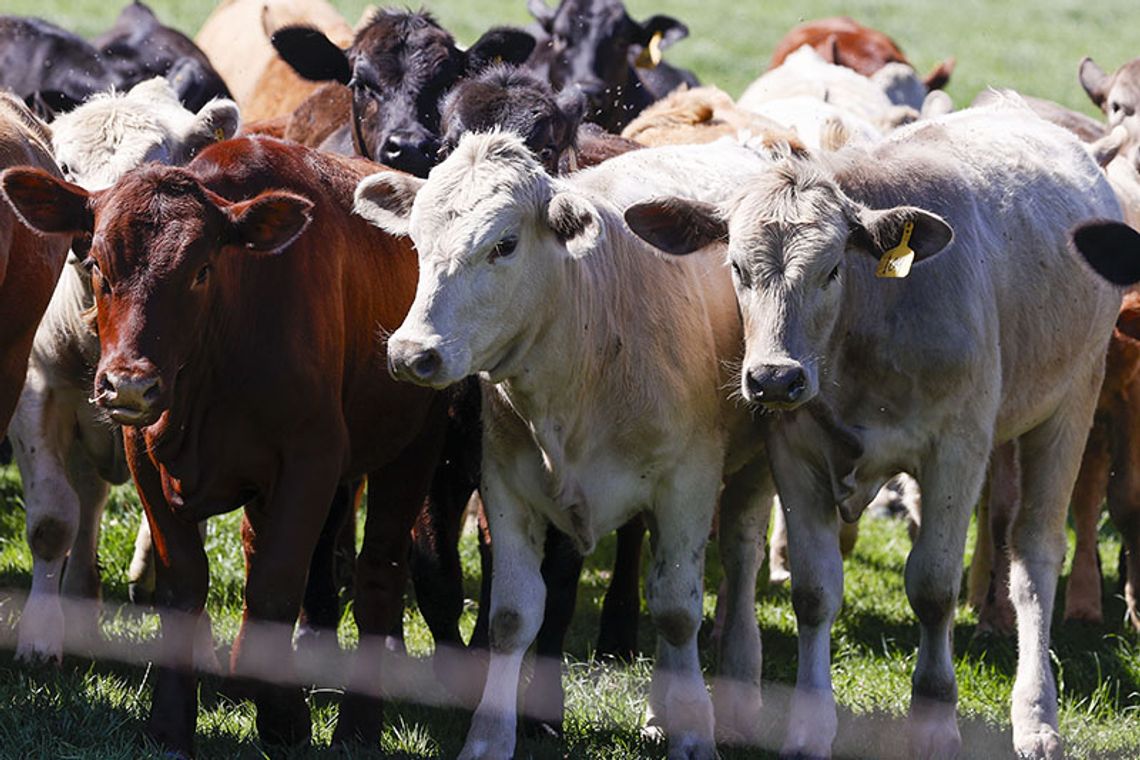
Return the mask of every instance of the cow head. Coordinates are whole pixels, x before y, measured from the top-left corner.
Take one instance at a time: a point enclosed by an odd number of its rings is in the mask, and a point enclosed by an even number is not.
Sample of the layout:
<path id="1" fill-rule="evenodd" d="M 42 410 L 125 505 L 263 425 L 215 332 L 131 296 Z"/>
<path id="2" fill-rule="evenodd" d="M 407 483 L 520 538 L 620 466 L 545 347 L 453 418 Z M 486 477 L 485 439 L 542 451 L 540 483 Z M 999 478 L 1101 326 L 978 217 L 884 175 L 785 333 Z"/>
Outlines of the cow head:
<path id="1" fill-rule="evenodd" d="M 763 172 L 725 209 L 678 199 L 655 200 L 631 206 L 624 214 L 629 227 L 644 240 L 668 253 L 685 254 L 726 237 L 733 280 L 744 321 L 745 345 L 741 393 L 747 401 L 776 409 L 794 409 L 813 399 L 820 390 L 821 361 L 832 347 L 842 296 L 845 272 L 854 256 L 879 258 L 901 241 L 906 223 L 914 223 L 908 242 L 919 261 L 938 253 L 952 241 L 952 230 L 940 217 L 915 207 L 903 206 L 885 210 L 871 210 L 853 200 L 808 162 L 792 159 Z"/>
<path id="2" fill-rule="evenodd" d="M 237 106 L 230 100 L 212 100 L 195 113 L 184 108 L 172 86 L 162 77 L 139 83 L 127 93 L 110 93 L 96 96 L 75 110 L 57 118 L 52 127 L 53 152 L 65 178 L 91 191 L 108 187 L 127 171 L 145 162 L 179 165 L 187 162 L 202 149 L 215 142 L 232 137 L 238 130 L 240 122 Z"/>
<path id="3" fill-rule="evenodd" d="M 498 128 L 519 135 L 551 175 L 558 174 L 559 158 L 574 147 L 577 130 L 585 109 L 585 99 L 575 87 L 556 96 L 548 83 L 527 70 L 511 66 L 493 66 L 474 77 L 463 80 L 445 96 L 441 108 L 441 159 L 450 154 L 466 132 L 486 132 Z"/>
<path id="4" fill-rule="evenodd" d="M 280 56 L 305 78 L 315 81 L 335 80 L 350 87 L 353 95 L 353 128 L 355 149 L 360 155 L 423 177 L 434 164 L 439 141 L 439 100 L 461 77 L 472 75 L 494 62 L 522 63 L 534 48 L 534 38 L 522 31 L 505 28 L 491 29 L 466 51 L 458 50 L 451 35 L 428 13 L 380 10 L 360 29 L 348 51 L 340 49 L 318 30 L 306 27 L 285 27 L 272 34 L 272 41 Z"/>
<path id="5" fill-rule="evenodd" d="M 588 98 L 591 112 L 609 113 L 614 101 L 620 99 L 622 89 L 636 84 L 630 80 L 630 49 L 646 48 L 652 43 L 662 50 L 688 35 L 688 28 L 676 19 L 663 15 L 656 15 L 643 22 L 634 21 L 628 14 L 621 0 L 563 0 L 556 9 L 548 8 L 543 0 L 528 0 L 528 9 L 549 36 L 549 79 L 556 89 L 562 90 L 576 84 Z"/>
<path id="6" fill-rule="evenodd" d="M 1105 112 L 1110 128 L 1119 125 L 1125 126 L 1134 140 L 1140 140 L 1140 76 L 1140 57 L 1124 65 L 1113 74 L 1108 76 L 1090 57 L 1085 57 L 1081 62 L 1079 68 L 1079 79 L 1086 92 L 1095 104 Z"/>
<path id="7" fill-rule="evenodd" d="M 493 383 L 512 376 L 543 326 L 539 315 L 561 267 L 593 250 L 602 235 L 602 220 L 597 208 L 581 195 L 559 188 L 516 135 L 497 133 L 466 135 L 449 158 L 435 168 L 427 181 L 394 172 L 383 172 L 363 180 L 356 191 L 356 212 L 388 232 L 411 235 L 419 255 L 420 276 L 414 301 L 402 325 L 388 339 L 389 366 L 397 377 L 439 389 L 475 373 L 484 373 Z"/>
<path id="8" fill-rule="evenodd" d="M 190 172 L 179 168 L 147 165 L 127 174 L 113 188 L 93 193 L 37 170 L 13 169 L 0 176 L 0 188 L 21 219 L 36 231 L 92 237 L 86 265 L 91 271 L 97 309 L 97 326 L 102 352 L 95 376 L 94 399 L 117 423 L 141 427 L 154 423 L 170 405 L 180 373 L 192 363 L 196 351 L 219 326 L 209 318 L 226 287 L 232 287 L 235 257 L 278 254 L 302 233 L 310 221 L 312 203 L 303 197 L 283 192 L 267 192 L 247 201 L 231 202 L 206 190 Z"/>

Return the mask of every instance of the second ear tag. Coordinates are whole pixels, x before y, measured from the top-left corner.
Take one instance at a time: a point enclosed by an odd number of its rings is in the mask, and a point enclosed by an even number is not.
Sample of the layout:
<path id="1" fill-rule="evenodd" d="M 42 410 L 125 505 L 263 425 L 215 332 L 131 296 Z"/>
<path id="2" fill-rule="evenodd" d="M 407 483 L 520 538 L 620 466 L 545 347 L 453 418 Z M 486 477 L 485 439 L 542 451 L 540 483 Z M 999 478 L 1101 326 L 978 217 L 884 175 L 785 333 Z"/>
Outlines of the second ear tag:
<path id="1" fill-rule="evenodd" d="M 660 44 L 663 38 L 663 32 L 657 31 L 652 36 L 648 44 L 643 49 L 636 59 L 635 64 L 638 68 L 651 69 L 659 65 L 662 59 L 662 54 Z"/>
<path id="2" fill-rule="evenodd" d="M 899 244 L 885 252 L 880 259 L 875 273 L 878 278 L 904 278 L 909 274 L 915 257 L 915 252 L 908 246 L 914 227 L 914 221 L 907 221 L 904 225 L 902 235 Z"/>

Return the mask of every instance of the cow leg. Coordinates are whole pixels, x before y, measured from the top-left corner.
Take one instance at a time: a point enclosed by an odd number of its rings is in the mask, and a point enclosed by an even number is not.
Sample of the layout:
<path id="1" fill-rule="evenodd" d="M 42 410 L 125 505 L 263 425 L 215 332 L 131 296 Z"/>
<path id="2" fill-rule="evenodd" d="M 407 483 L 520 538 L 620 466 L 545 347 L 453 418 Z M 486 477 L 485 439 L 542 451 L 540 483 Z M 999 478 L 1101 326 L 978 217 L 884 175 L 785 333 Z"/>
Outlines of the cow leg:
<path id="1" fill-rule="evenodd" d="M 1126 604 L 1126 613 L 1128 621 L 1135 630 L 1140 631 L 1140 532 L 1140 452 L 1131 439 L 1131 421 L 1122 420 L 1115 448 L 1118 453 L 1113 465 L 1115 471 L 1108 489 L 1108 507 L 1111 520 L 1122 536 L 1120 572 Z M 1129 396 L 1129 404 L 1135 403 Z"/>
<path id="2" fill-rule="evenodd" d="M 292 647 L 292 632 L 300 609 L 309 564 L 339 480 L 340 453 L 324 451 L 319 455 L 306 452 L 284 463 L 270 493 L 246 505 L 242 529 L 247 571 L 242 623 L 231 652 L 231 670 L 236 677 L 251 682 L 257 711 L 257 729 L 264 743 L 292 745 L 308 741 L 310 734 L 310 712 L 298 683 Z"/>
<path id="3" fill-rule="evenodd" d="M 1108 488 L 1112 458 L 1109 446 L 1107 420 L 1097 419 L 1090 431 L 1071 499 L 1071 508 L 1076 536 L 1076 545 L 1067 586 L 1064 620 L 1080 620 L 1096 623 L 1103 622 L 1101 597 L 1102 581 L 1097 549 L 1098 525 L 1102 507 Z"/>
<path id="4" fill-rule="evenodd" d="M 336 554 L 340 537 L 348 521 L 354 518 L 354 503 L 358 480 L 339 483 L 311 558 L 295 640 L 298 652 L 305 652 L 318 661 L 337 650 L 337 629 L 341 613 L 336 568 Z"/>
<path id="5" fill-rule="evenodd" d="M 489 632 L 491 589 L 493 558 L 489 526 L 484 502 L 480 493 L 476 492 L 475 497 L 476 501 L 475 510 L 477 522 L 481 573 L 480 578 L 480 602 L 476 620 L 469 643 L 469 649 L 484 650 L 489 648 Z"/>
<path id="6" fill-rule="evenodd" d="M 369 503 L 362 546 L 357 559 L 354 614 L 360 637 L 333 739 L 335 744 L 355 740 L 371 747 L 379 745 L 382 712 L 381 700 L 375 695 L 383 677 L 382 661 L 389 648 L 402 649 L 401 633 L 412 526 L 426 498 L 438 460 L 442 441 L 443 415 L 438 415 L 438 425 L 429 421 L 414 440 L 392 461 L 369 475 Z"/>
<path id="7" fill-rule="evenodd" d="M 487 515 L 494 540 L 493 571 L 496 580 L 491 590 L 489 621 L 490 657 L 482 698 L 475 712 L 459 760 L 507 760 L 513 756 L 516 742 L 516 710 L 520 671 L 524 654 L 537 635 L 547 594 L 540 571 L 547 524 L 528 510 L 522 500 L 509 491 L 496 472 L 487 467 L 484 471 L 482 494 L 487 503 Z"/>
<path id="8" fill-rule="evenodd" d="M 1095 378 L 1085 399 L 1076 398 L 1062 404 L 1052 418 L 1021 437 L 1022 505 L 1010 532 L 1010 590 L 1017 617 L 1019 658 L 1012 698 L 1012 719 L 1015 750 L 1020 756 L 1034 758 L 1059 758 L 1062 754 L 1057 718 L 1058 698 L 1052 673 L 1049 647 L 1051 619 L 1057 580 L 1063 562 L 1066 546 L 1065 521 L 1069 498 L 1072 492 L 1089 429 L 1100 379 Z"/>
<path id="9" fill-rule="evenodd" d="M 953 666 L 953 622 L 961 578 L 964 548 L 972 509 L 977 501 L 985 479 L 985 464 L 990 448 L 986 433 L 971 431 L 963 435 L 944 439 L 920 467 L 920 484 L 926 508 L 922 516 L 922 526 L 907 561 L 905 575 L 907 596 L 919 622 L 920 640 L 912 684 L 910 719 L 910 748 L 912 756 L 928 758 L 954 758 L 960 749 L 961 741 L 956 719 L 957 688 Z"/>
<path id="10" fill-rule="evenodd" d="M 968 573 L 967 588 L 967 598 L 970 605 L 976 612 L 980 612 L 990 591 L 993 569 L 993 538 L 991 532 L 991 526 L 989 500 L 989 489 L 988 484 L 980 496 L 976 509 L 976 523 L 975 546 Z"/>
<path id="11" fill-rule="evenodd" d="M 756 612 L 756 580 L 763 558 L 763 542 L 770 515 L 774 488 L 767 459 L 762 457 L 728 479 L 720 500 L 718 544 L 725 575 L 726 614 L 720 643 L 719 676 L 713 693 L 717 735 L 719 740 L 734 743 L 758 744 L 760 724 L 762 647 Z"/>
<path id="12" fill-rule="evenodd" d="M 1009 585 L 1010 560 L 1008 542 L 1010 527 L 1019 508 L 1020 498 L 1020 473 L 1018 463 L 1017 441 L 1010 441 L 996 447 L 991 454 L 988 496 L 987 500 L 989 529 L 992 545 L 992 570 L 987 592 L 979 614 L 978 631 L 990 631 L 1005 636 L 1011 635 L 1015 629 L 1014 611 L 1010 600 Z"/>
<path id="13" fill-rule="evenodd" d="M 719 489 L 720 464 L 690 460 L 683 472 L 679 472 L 652 514 L 655 529 L 650 532 L 653 557 L 646 579 L 647 604 L 657 629 L 657 654 L 650 689 L 646 727 L 663 729 L 669 741 L 668 757 L 672 760 L 701 760 L 715 758 L 713 706 L 701 674 L 697 648 L 697 634 L 702 618 L 704 554 Z"/>
<path id="14" fill-rule="evenodd" d="M 640 608 L 640 577 L 641 555 L 646 529 L 644 517 L 639 515 L 618 529 L 615 562 L 609 586 L 603 602 L 596 651 L 599 656 L 611 656 L 623 661 L 631 661 L 637 652 L 638 619 Z"/>
<path id="15" fill-rule="evenodd" d="M 13 448 L 22 479 L 26 509 L 26 534 L 33 561 L 32 584 L 19 624 L 16 658 L 25 661 L 62 659 L 64 639 L 64 618 L 60 597 L 60 586 L 65 558 L 72 547 L 80 521 L 80 503 L 68 480 L 64 460 L 73 443 L 73 425 L 66 410 L 32 373 L 10 426 Z"/>
<path id="16" fill-rule="evenodd" d="M 131 560 L 128 572 L 128 593 L 130 601 L 137 605 L 152 605 L 155 586 L 155 570 L 152 541 L 148 519 L 143 514 L 137 531 Z"/>
<path id="17" fill-rule="evenodd" d="M 793 608 L 797 619 L 798 642 L 797 681 L 791 704 L 787 733 L 781 753 L 785 757 L 829 757 L 838 722 L 830 672 L 830 630 L 842 602 L 843 586 L 843 565 L 838 543 L 838 517 L 828 475 L 804 462 L 783 437 L 777 432 L 769 437 L 767 448 L 787 525 Z"/>
<path id="18" fill-rule="evenodd" d="M 88 649 L 100 636 L 98 621 L 101 592 L 98 562 L 98 546 L 102 516 L 110 487 L 98 474 L 81 446 L 73 445 L 67 456 L 67 470 L 69 482 L 79 502 L 79 528 L 65 567 L 62 588 L 62 595 L 81 602 L 72 605 L 66 617 L 68 635 L 80 649 Z"/>
<path id="19" fill-rule="evenodd" d="M 564 706 L 564 694 L 562 686 L 562 658 L 565 636 L 573 617 L 583 562 L 583 558 L 568 536 L 552 526 L 548 526 L 540 572 L 547 591 L 542 624 L 536 638 L 536 657 L 533 674 L 524 698 L 523 713 L 524 731 L 534 735 L 550 735 L 561 736 Z"/>
<path id="20" fill-rule="evenodd" d="M 784 512 L 777 498 L 775 507 L 773 511 L 771 534 L 768 544 L 769 560 L 769 584 L 782 585 L 790 579 L 788 552 L 787 522 L 784 516 Z"/>

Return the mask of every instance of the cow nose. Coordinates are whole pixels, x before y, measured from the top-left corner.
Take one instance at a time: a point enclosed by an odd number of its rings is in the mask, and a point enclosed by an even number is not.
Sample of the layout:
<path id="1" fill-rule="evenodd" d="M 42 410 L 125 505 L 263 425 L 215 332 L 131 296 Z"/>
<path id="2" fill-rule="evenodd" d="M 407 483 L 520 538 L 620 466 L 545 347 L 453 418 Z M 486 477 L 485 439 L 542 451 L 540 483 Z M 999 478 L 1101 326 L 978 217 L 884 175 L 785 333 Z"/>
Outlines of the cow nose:
<path id="1" fill-rule="evenodd" d="M 442 366 L 442 358 L 439 352 L 434 349 L 428 349 L 412 357 L 408 363 L 408 368 L 416 380 L 425 381 L 432 379 L 440 370 Z"/>
<path id="2" fill-rule="evenodd" d="M 148 409 L 159 400 L 162 394 L 162 383 L 160 378 L 154 375 L 121 375 L 108 370 L 100 376 L 98 389 L 100 402 L 105 406 L 123 407 L 140 410 Z"/>
<path id="3" fill-rule="evenodd" d="M 388 136 L 384 141 L 379 152 L 379 160 L 386 165 L 419 174 L 422 169 L 430 168 L 438 151 L 438 142 L 430 137 L 417 137 L 413 135 L 395 133 Z"/>
<path id="4" fill-rule="evenodd" d="M 748 371 L 745 378 L 747 394 L 751 400 L 767 404 L 794 404 L 802 398 L 807 388 L 807 379 L 803 368 L 798 365 L 761 365 Z"/>

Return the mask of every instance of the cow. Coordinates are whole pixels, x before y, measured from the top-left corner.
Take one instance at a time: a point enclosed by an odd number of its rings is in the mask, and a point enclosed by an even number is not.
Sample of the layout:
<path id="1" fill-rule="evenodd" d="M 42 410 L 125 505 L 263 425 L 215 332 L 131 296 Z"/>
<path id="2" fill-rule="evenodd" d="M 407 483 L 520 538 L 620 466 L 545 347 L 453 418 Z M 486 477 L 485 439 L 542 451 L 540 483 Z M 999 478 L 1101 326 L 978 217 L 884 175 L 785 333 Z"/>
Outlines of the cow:
<path id="1" fill-rule="evenodd" d="M 309 738 L 310 713 L 295 679 L 290 633 L 301 602 L 308 562 L 338 483 L 367 472 L 373 499 L 356 568 L 355 612 L 363 664 L 379 656 L 385 636 L 400 627 L 410 527 L 424 500 L 442 441 L 446 406 L 440 394 L 391 380 L 377 331 L 392 330 L 401 321 L 413 297 L 418 269 L 410 241 L 384 234 L 350 213 L 354 186 L 376 168 L 372 163 L 325 154 L 271 138 L 248 136 L 208 146 L 185 168 L 149 164 L 129 172 L 110 188 L 92 193 L 39 172 L 10 170 L 0 181 L 8 199 L 34 229 L 93 236 L 88 256 L 101 349 L 92 389 L 98 407 L 123 428 L 125 454 L 155 537 L 163 642 L 148 726 L 149 735 L 172 752 L 192 752 L 197 700 L 191 662 L 193 627 L 181 623 L 198 617 L 205 602 L 209 566 L 195 522 L 246 505 L 242 530 L 247 569 L 243 622 L 232 649 L 231 670 L 237 678 L 254 680 L 258 732 L 266 743 L 295 743 Z M 362 664 L 354 668 L 338 721 L 336 740 L 379 740 L 378 700 L 363 695 L 377 674 Z"/>
<path id="2" fill-rule="evenodd" d="M 269 38 L 281 26 L 303 24 L 319 29 L 337 44 L 348 45 L 354 36 L 353 27 L 334 6 L 324 0 L 226 0 L 216 6 L 197 33 L 194 41 L 206 53 L 228 85 L 248 124 L 278 117 L 286 117 L 312 94 L 318 85 L 300 78 L 276 53 Z"/>
<path id="3" fill-rule="evenodd" d="M 1098 165 L 1075 137 L 1014 103 L 971 109 L 900 129 L 877 144 L 779 163 L 751 179 L 729 203 L 716 205 L 660 199 L 626 210 L 634 232 L 677 255 L 725 235 L 744 324 L 745 348 L 740 391 L 747 400 L 774 412 L 763 432 L 788 526 L 792 590 L 799 640 L 798 675 L 783 752 L 790 756 L 828 756 L 837 725 L 830 675 L 830 629 L 842 600 L 842 568 L 836 534 L 836 509 L 853 521 L 877 488 L 899 470 L 915 474 L 922 493 L 922 522 L 906 567 L 906 590 L 922 632 L 912 686 L 909 755 L 952 758 L 960 750 L 951 641 L 966 532 L 993 445 L 1018 440 L 1022 506 L 1010 529 L 1010 588 L 1018 620 L 1019 663 L 1012 699 L 1013 746 L 1021 757 L 1061 757 L 1056 690 L 1050 666 L 1049 629 L 1057 577 L 1064 557 L 1067 506 L 1104 371 L 1104 350 L 1119 306 L 1120 292 L 1093 275 L 1070 249 L 1069 228 L 1087 218 L 1120 219 L 1120 208 Z"/>
<path id="4" fill-rule="evenodd" d="M 913 71 L 913 67 L 899 46 L 886 34 L 863 25 L 848 17 L 829 17 L 805 22 L 793 28 L 778 42 L 772 55 L 769 70 L 781 66 L 788 56 L 805 45 L 811 46 L 826 62 L 851 69 L 864 76 L 872 78 L 891 63 L 903 64 Z M 895 103 L 920 109 L 927 92 L 941 89 L 946 86 L 955 66 L 955 59 L 949 58 L 936 65 L 934 69 L 921 80 L 914 80 L 921 84 L 921 88 L 910 88 L 898 99 L 892 99 Z"/>
<path id="5" fill-rule="evenodd" d="M 46 115 L 72 109 L 94 94 L 115 88 L 123 90 L 157 75 L 170 75 L 184 104 L 196 111 L 213 97 L 229 97 L 225 85 L 201 50 L 179 32 L 162 25 L 147 6 L 137 2 L 125 8 L 113 28 L 92 43 L 43 19 L 11 16 L 0 16 L 0 84 L 28 101 L 40 104 Z"/>
<path id="6" fill-rule="evenodd" d="M 527 7 L 537 21 L 543 36 L 527 65 L 546 77 L 558 91 L 576 84 L 588 98 L 587 119 L 617 134 L 647 106 L 683 85 L 695 87 L 700 83 L 693 73 L 661 61 L 661 51 L 688 35 L 688 27 L 668 15 L 656 15 L 641 23 L 630 17 L 621 0 L 562 0 L 553 10 L 542 0 L 528 0 Z"/>
<path id="7" fill-rule="evenodd" d="M 1084 57 L 1079 65 L 1078 73 L 1079 81 L 1092 101 L 1104 112 L 1110 129 L 1119 125 L 1125 126 L 1133 140 L 1140 142 L 1140 68 L 1140 58 L 1134 59 L 1123 65 L 1111 75 L 1106 74 L 1091 57 Z"/>
<path id="8" fill-rule="evenodd" d="M 660 187 L 721 195 L 765 160 L 739 145 L 682 146 L 634 151 L 564 178 L 551 178 L 517 135 L 495 132 L 467 135 L 426 181 L 382 171 L 357 189 L 357 211 L 393 234 L 410 234 L 419 253 L 421 277 L 409 315 L 387 343 L 393 374 L 419 385 L 438 388 L 477 372 L 484 387 L 484 456 L 481 488 L 495 548 L 491 611 L 491 656 L 486 684 L 460 758 L 510 758 L 515 747 L 516 699 L 521 659 L 539 629 L 546 591 L 540 573 L 547 525 L 556 525 L 586 555 L 600 537 L 643 510 L 652 528 L 653 558 L 647 578 L 647 602 L 658 629 L 658 660 L 649 697 L 651 721 L 669 736 L 671 757 L 714 758 L 713 709 L 696 660 L 704 549 L 722 481 L 718 530 L 731 596 L 721 655 L 724 678 L 717 688 L 717 728 L 724 736 L 754 735 L 759 704 L 760 642 L 754 609 L 756 575 L 772 492 L 764 457 L 748 411 L 721 393 L 728 364 L 739 355 L 740 324 L 719 249 L 680 265 L 656 263 L 624 226 L 619 209 Z"/>
<path id="9" fill-rule="evenodd" d="M 738 108 L 730 96 L 716 87 L 706 86 L 692 89 L 682 87 L 649 106 L 623 129 L 622 136 L 649 146 L 676 144 L 697 144 L 714 141 L 723 137 L 738 138 L 743 132 L 771 147 L 781 143 L 788 145 L 795 151 L 807 150 L 797 135 L 771 119 Z"/>
<path id="10" fill-rule="evenodd" d="M 99 340 L 91 321 L 95 300 L 90 277 L 75 261 L 62 272 L 33 344 L 27 378 L 11 427 L 11 437 L 25 492 L 27 533 L 33 561 L 32 587 L 19 624 L 16 654 L 21 660 L 62 660 L 65 628 L 59 592 L 74 597 L 99 597 L 97 555 L 100 521 L 110 485 L 124 483 L 129 477 L 118 426 L 109 426 L 91 399 L 90 381 L 99 358 Z M 160 77 L 138 84 L 127 93 L 95 95 L 89 102 L 55 119 L 50 144 L 65 179 L 92 191 L 108 187 L 130 169 L 147 161 L 184 164 L 203 148 L 238 131 L 239 115 L 231 100 L 212 101 L 196 114 L 183 108 L 169 83 Z M 98 625 L 94 615 L 78 619 L 79 607 L 66 628 L 82 636 L 94 636 Z M 141 550 L 132 564 L 131 580 L 132 598 L 137 598 L 145 566 Z M 209 668 L 212 655 L 208 622 L 199 643 L 198 662 Z M 44 534 L 58 537 L 50 542 L 30 540 Z M 139 549 L 149 549 L 149 541 L 142 540 Z"/>
<path id="11" fill-rule="evenodd" d="M 453 37 L 427 12 L 380 10 L 373 13 L 357 32 L 350 47 L 343 49 L 318 30 L 304 26 L 286 26 L 275 31 L 271 41 L 281 57 L 303 77 L 315 82 L 336 81 L 352 89 L 351 122 L 343 127 L 350 136 L 356 154 L 423 177 L 434 163 L 439 144 L 439 100 L 461 77 L 473 75 L 494 62 L 521 63 L 529 56 L 535 41 L 528 33 L 505 27 L 492 28 L 464 52 L 456 47 Z"/>
<path id="12" fill-rule="evenodd" d="M 9 208 L 0 208 L 0 439 L 6 434 L 23 386 L 37 326 L 51 298 L 52 288 L 63 266 L 70 240 L 60 234 L 42 237 L 27 230 Z M 16 96 L 0 91 L 0 167 L 30 165 L 54 177 L 61 176 L 51 154 L 50 131 Z M 29 543 L 43 547 L 50 547 L 64 540 L 65 536 L 45 525 L 45 530 L 29 533 Z"/>

